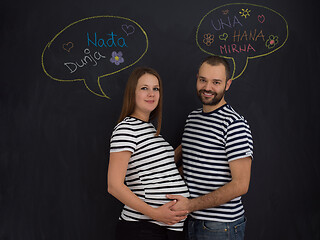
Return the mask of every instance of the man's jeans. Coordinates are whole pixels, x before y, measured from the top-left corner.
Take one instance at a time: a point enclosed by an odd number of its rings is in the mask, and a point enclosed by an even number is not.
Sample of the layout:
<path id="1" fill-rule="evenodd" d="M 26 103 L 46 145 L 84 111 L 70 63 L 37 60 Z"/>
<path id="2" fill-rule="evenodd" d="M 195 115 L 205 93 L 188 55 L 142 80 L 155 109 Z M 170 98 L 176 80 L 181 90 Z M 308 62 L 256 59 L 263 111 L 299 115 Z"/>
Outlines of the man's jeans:
<path id="1" fill-rule="evenodd" d="M 241 218 L 233 222 L 224 223 L 224 222 L 205 221 L 201 220 L 197 220 L 190 217 L 187 222 L 187 229 L 186 236 L 187 234 L 187 239 L 192 240 L 243 240 L 245 231 L 246 219 L 245 217 L 241 217 Z"/>

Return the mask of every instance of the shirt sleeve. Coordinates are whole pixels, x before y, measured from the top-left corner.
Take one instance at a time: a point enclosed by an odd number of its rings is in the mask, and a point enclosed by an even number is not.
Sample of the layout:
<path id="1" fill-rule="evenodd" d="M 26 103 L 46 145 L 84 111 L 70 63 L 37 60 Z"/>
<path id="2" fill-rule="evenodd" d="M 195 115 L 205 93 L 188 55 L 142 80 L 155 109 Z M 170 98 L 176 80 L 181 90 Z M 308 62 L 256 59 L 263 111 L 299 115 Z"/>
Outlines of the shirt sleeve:
<path id="1" fill-rule="evenodd" d="M 246 121 L 244 119 L 240 120 L 237 120 L 230 124 L 227 129 L 226 140 L 226 151 L 228 159 L 229 162 L 235 160 L 247 157 L 251 157 L 253 160 L 253 142 L 251 133 L 250 128 Z"/>
<path id="2" fill-rule="evenodd" d="M 129 124 L 123 125 L 119 124 L 115 129 L 112 134 L 110 142 L 110 153 L 112 152 L 116 152 L 129 151 L 133 153 L 135 151 L 137 143 L 136 138 L 136 137 L 132 128 L 131 129 Z"/>

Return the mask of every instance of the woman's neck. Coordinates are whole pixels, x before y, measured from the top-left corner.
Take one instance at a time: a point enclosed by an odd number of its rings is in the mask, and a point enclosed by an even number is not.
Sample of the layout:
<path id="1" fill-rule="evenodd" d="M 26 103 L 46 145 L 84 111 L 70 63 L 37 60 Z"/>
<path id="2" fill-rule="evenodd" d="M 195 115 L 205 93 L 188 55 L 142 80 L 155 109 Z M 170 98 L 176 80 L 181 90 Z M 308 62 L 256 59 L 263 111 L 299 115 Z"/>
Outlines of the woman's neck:
<path id="1" fill-rule="evenodd" d="M 130 116 L 141 120 L 146 122 L 150 121 L 149 120 L 150 115 L 148 114 L 146 114 L 134 112 L 134 114 L 133 112 Z"/>

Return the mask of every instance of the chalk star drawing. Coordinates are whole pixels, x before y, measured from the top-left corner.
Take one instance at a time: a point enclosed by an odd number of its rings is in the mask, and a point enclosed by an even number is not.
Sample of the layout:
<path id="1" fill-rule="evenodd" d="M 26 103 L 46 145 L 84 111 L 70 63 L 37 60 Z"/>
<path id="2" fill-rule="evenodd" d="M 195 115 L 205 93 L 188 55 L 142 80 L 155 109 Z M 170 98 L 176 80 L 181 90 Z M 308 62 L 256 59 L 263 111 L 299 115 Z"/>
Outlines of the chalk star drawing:
<path id="1" fill-rule="evenodd" d="M 239 14 L 241 14 L 241 16 L 246 18 L 250 16 L 250 14 L 251 10 L 247 9 L 242 9 L 242 13 L 240 10 Z"/>

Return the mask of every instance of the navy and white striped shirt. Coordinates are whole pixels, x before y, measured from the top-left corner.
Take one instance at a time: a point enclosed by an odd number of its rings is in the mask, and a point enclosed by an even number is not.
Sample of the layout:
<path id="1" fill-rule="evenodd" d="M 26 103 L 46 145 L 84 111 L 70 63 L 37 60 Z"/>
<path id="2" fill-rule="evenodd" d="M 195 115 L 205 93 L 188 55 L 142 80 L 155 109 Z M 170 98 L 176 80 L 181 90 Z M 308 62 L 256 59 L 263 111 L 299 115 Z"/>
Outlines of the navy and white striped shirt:
<path id="1" fill-rule="evenodd" d="M 196 110 L 190 113 L 186 121 L 185 127 L 182 140 L 183 163 L 184 177 L 192 199 L 209 193 L 217 189 L 230 182 L 232 179 L 228 162 L 247 157 L 253 157 L 253 142 L 249 126 L 244 118 L 234 111 L 230 105 L 226 104 L 212 112 L 206 113 L 201 109 Z M 191 216 L 197 219 L 222 222 L 232 222 L 244 215 L 244 210 L 240 196 L 234 199 L 220 206 L 193 212 Z"/>
<path id="2" fill-rule="evenodd" d="M 130 151 L 132 154 L 128 164 L 128 167 L 125 179 L 125 183 L 131 191 L 137 195 L 141 199 L 152 207 L 158 207 L 172 200 L 166 198 L 166 194 L 177 194 L 185 197 L 189 197 L 189 193 L 185 183 L 177 170 L 174 160 L 174 152 L 172 147 L 160 136 L 155 136 L 156 130 L 152 124 L 132 117 L 127 117 L 115 127 L 111 139 L 110 152 Z M 120 220 L 133 221 L 139 221 L 146 220 L 168 228 L 171 230 L 183 231 L 183 221 L 171 226 L 153 220 L 139 212 L 125 205 L 120 216 Z"/>

